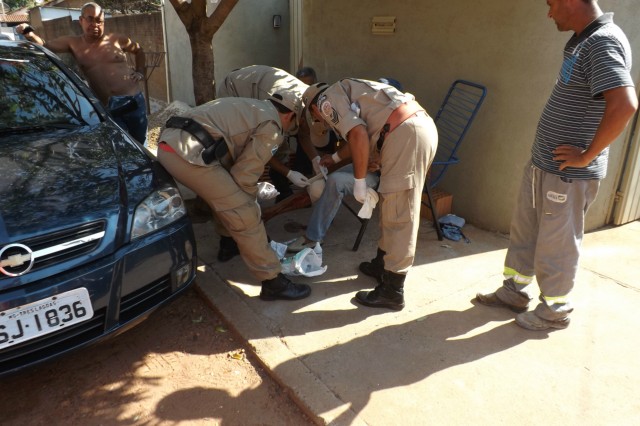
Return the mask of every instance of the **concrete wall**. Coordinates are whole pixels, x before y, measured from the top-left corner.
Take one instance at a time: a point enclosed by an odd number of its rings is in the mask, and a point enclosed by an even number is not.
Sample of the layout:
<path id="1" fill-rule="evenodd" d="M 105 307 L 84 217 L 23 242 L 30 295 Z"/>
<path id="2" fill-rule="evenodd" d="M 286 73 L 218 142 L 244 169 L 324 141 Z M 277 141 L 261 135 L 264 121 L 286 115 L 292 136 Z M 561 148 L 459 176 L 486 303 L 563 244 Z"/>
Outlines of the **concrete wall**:
<path id="1" fill-rule="evenodd" d="M 221 80 L 233 69 L 254 64 L 270 65 L 287 70 L 289 62 L 289 17 L 288 0 L 243 0 L 238 3 L 220 29 L 213 37 L 214 65 L 215 80 Z M 191 49 L 187 32 L 170 3 L 165 1 L 165 17 L 169 58 L 171 100 L 178 100 L 195 105 L 191 72 Z M 272 15 L 282 15 L 282 26 L 278 29 L 273 29 L 272 22 Z"/>
<path id="2" fill-rule="evenodd" d="M 397 78 L 434 116 L 450 84 L 457 79 L 471 80 L 488 86 L 488 96 L 459 152 L 461 163 L 449 169 L 440 186 L 454 195 L 453 212 L 482 228 L 507 232 L 523 168 L 529 157 L 538 119 L 553 85 L 562 60 L 562 48 L 571 34 L 558 32 L 553 22 L 546 17 L 548 9 L 544 0 L 517 1 L 511 0 L 408 0 L 392 2 L 385 0 L 362 0 L 351 2 L 341 0 L 303 1 L 303 63 L 315 68 L 320 79 L 330 83 L 344 77 L 376 78 L 386 76 Z M 622 138 L 614 144 L 610 157 L 608 178 L 603 181 L 598 199 L 588 214 L 587 229 L 594 229 L 607 223 L 622 162 L 624 142 Z M 640 26 L 637 22 L 638 0 L 600 0 L 603 10 L 616 12 L 615 20 L 626 32 L 634 48 L 634 56 L 640 60 Z M 371 35 L 372 16 L 397 16 L 396 33 L 390 36 Z M 640 64 L 633 71 L 634 82 L 640 82 Z"/>
<path id="3" fill-rule="evenodd" d="M 149 93 L 149 97 L 164 101 L 168 100 L 166 77 L 166 65 L 165 56 L 158 53 L 165 51 L 163 30 L 162 15 L 160 12 L 142 14 L 122 15 L 107 19 L 106 18 L 105 27 L 107 31 L 117 33 L 124 34 L 139 43 L 147 54 L 146 61 L 148 66 L 155 62 L 158 66 L 152 71 L 148 67 L 146 74 L 151 76 L 147 82 Z M 136 64 L 131 56 L 132 64 Z"/>

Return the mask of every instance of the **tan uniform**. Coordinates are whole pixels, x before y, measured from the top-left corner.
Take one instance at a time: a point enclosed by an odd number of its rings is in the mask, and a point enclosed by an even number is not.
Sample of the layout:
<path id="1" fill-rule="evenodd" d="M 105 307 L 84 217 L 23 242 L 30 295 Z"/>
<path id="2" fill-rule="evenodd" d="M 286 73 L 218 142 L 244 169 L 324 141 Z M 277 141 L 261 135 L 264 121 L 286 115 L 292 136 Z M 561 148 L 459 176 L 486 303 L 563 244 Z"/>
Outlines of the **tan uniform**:
<path id="1" fill-rule="evenodd" d="M 330 135 L 328 126 L 324 122 L 320 121 L 315 121 L 309 109 L 305 108 L 303 116 L 309 131 L 310 140 L 314 147 L 318 148 L 322 148 L 327 147 L 330 141 Z"/>
<path id="2" fill-rule="evenodd" d="M 280 90 L 289 90 L 299 92 L 301 97 L 308 86 L 286 71 L 273 67 L 262 65 L 252 65 L 229 72 L 218 89 L 217 98 L 232 97 L 243 97 L 257 99 L 266 99 L 274 93 Z M 309 112 L 305 111 L 303 115 L 309 126 L 309 135 L 299 133 L 297 128 L 288 133 L 294 136 L 305 138 L 309 137 L 315 147 L 325 147 L 329 142 L 329 131 L 323 123 L 314 122 Z M 282 162 L 287 162 L 289 153 L 289 144 L 283 144 L 275 156 Z"/>
<path id="3" fill-rule="evenodd" d="M 437 131 L 432 119 L 424 112 L 419 112 L 406 120 L 394 130 L 386 135 L 380 154 L 381 174 L 378 191 L 381 195 L 380 219 L 381 235 L 378 245 L 385 253 L 385 269 L 395 273 L 406 274 L 413 263 L 420 217 L 419 213 L 422 193 L 427 171 L 434 157 L 437 147 Z M 381 130 L 394 110 L 403 104 L 415 100 L 412 94 L 400 92 L 387 84 L 357 79 L 343 79 L 327 88 L 319 97 L 318 104 L 323 117 L 339 136 L 346 140 L 348 132 L 358 125 L 364 125 L 369 136 L 370 156 L 374 152 Z"/>
<path id="4" fill-rule="evenodd" d="M 264 100 L 277 91 L 282 90 L 298 91 L 302 95 L 308 86 L 287 72 L 277 68 L 263 65 L 253 65 L 232 71 L 226 76 L 223 83 L 219 86 L 217 96 L 218 98 L 227 97 L 243 97 Z"/>
<path id="5" fill-rule="evenodd" d="M 207 165 L 200 158 L 204 148 L 189 132 L 173 128 L 164 129 L 159 140 L 168 144 L 176 153 L 158 148 L 158 160 L 176 179 L 194 191 L 209 204 L 219 220 L 236 242 L 242 257 L 250 270 L 261 281 L 275 278 L 281 269 L 279 260 L 269 245 L 256 198 L 258 178 L 262 175 L 264 167 L 283 140 L 283 130 L 277 110 L 269 101 L 239 98 L 229 98 L 212 101 L 196 107 L 181 116 L 193 119 L 205 128 L 214 139 L 223 138 L 230 152 L 221 165 L 217 160 Z"/>

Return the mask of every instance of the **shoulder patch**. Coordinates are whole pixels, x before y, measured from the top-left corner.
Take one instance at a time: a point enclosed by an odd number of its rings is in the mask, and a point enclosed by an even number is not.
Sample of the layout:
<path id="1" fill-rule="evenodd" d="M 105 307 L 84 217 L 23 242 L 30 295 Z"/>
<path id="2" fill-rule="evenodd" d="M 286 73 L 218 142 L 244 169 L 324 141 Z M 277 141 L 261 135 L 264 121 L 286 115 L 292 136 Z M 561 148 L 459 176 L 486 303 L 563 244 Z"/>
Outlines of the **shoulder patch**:
<path id="1" fill-rule="evenodd" d="M 322 95 L 320 99 L 318 100 L 319 108 L 321 112 L 331 123 L 335 125 L 339 122 L 338 115 L 337 113 L 326 96 Z"/>

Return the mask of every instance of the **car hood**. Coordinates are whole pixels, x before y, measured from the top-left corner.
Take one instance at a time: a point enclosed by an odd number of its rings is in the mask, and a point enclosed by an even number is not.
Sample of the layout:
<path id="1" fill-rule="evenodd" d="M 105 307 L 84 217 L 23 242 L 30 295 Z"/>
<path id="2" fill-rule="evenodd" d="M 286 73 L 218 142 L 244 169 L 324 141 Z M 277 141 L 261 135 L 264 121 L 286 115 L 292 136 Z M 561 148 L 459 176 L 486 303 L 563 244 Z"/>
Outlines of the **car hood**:
<path id="1" fill-rule="evenodd" d="M 98 125 L 81 127 L 74 130 L 58 130 L 42 133 L 24 133 L 0 138 L 0 243 L 18 242 L 22 240 L 95 221 L 105 220 L 107 228 L 127 223 L 126 213 L 131 213 L 139 201 L 151 191 L 150 159 L 115 126 L 107 122 Z"/>

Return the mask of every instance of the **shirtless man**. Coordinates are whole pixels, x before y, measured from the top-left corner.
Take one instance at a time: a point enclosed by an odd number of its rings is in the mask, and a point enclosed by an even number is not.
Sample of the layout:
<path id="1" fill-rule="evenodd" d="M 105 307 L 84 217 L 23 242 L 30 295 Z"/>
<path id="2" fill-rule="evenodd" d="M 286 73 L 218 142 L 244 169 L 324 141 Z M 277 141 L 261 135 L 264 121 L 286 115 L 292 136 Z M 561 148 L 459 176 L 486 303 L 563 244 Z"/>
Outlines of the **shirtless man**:
<path id="1" fill-rule="evenodd" d="M 104 34 L 104 12 L 98 4 L 91 2 L 82 7 L 79 22 L 84 34 L 76 36 L 65 36 L 47 41 L 38 36 L 28 24 L 24 23 L 17 26 L 15 30 L 30 41 L 42 45 L 55 53 L 69 53 L 73 55 L 93 91 L 102 103 L 111 110 L 130 101 L 135 101 L 137 108 L 114 119 L 141 144 L 146 145 L 147 121 L 145 99 L 139 87 L 139 82 L 145 77 L 145 55 L 139 44 L 121 34 Z M 126 53 L 135 54 L 135 70 L 131 70 L 127 63 Z"/>

